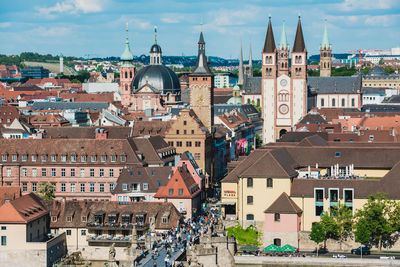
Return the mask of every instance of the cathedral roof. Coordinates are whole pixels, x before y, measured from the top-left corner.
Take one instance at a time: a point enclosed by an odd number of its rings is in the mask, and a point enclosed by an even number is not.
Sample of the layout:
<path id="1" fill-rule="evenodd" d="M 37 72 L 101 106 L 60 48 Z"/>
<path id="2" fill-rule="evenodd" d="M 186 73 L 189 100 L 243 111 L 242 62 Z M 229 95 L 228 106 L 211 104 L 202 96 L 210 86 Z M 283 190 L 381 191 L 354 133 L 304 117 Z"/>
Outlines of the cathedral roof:
<path id="1" fill-rule="evenodd" d="M 325 21 L 324 31 L 323 38 L 322 42 L 321 47 L 324 48 L 328 49 L 330 46 L 329 42 L 328 37 L 327 22 Z"/>
<path id="2" fill-rule="evenodd" d="M 271 21 L 271 18 L 269 18 L 269 20 L 267 32 L 266 36 L 265 41 L 263 52 L 266 53 L 271 53 L 275 52 L 276 47 L 275 44 L 273 32 Z"/>
<path id="3" fill-rule="evenodd" d="M 303 34 L 300 17 L 299 18 L 296 33 L 295 39 L 292 52 L 304 52 L 306 48 L 305 45 Z"/>
<path id="4" fill-rule="evenodd" d="M 285 21 L 284 21 L 282 26 L 282 30 L 280 43 L 279 45 L 280 49 L 285 50 L 288 46 L 286 34 L 285 27 Z"/>
<path id="5" fill-rule="evenodd" d="M 315 91 L 319 94 L 356 94 L 360 93 L 362 84 L 361 80 L 361 76 L 337 76 L 333 77 L 308 77 L 307 81 L 307 85 L 310 90 Z"/>

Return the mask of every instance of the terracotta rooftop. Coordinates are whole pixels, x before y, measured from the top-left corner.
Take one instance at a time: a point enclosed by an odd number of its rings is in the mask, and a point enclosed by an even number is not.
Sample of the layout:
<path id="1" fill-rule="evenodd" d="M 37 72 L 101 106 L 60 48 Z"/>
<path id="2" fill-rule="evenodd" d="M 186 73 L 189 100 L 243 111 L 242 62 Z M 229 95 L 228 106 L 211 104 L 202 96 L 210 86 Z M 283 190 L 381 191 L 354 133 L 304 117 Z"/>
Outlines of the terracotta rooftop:
<path id="1" fill-rule="evenodd" d="M 0 223 L 27 223 L 48 214 L 48 210 L 42 205 L 40 198 L 33 193 L 31 193 L 6 203 L 0 207 Z"/>
<path id="2" fill-rule="evenodd" d="M 21 188 L 18 186 L 0 186 L 0 206 L 4 204 L 21 196 Z"/>
<path id="3" fill-rule="evenodd" d="M 263 212 L 266 213 L 275 213 L 294 214 L 298 214 L 302 213 L 302 211 L 294 201 L 288 196 L 286 192 L 284 192 Z"/>

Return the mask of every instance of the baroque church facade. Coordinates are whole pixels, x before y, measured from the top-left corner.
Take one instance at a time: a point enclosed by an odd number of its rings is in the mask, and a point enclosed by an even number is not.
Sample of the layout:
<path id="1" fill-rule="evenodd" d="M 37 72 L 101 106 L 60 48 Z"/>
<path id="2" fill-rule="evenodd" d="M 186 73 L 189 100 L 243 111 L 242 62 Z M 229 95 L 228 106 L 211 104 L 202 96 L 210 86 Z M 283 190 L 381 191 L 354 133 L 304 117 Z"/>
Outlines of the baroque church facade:
<path id="1" fill-rule="evenodd" d="M 270 17 L 268 27 L 263 50 L 262 51 L 262 75 L 261 88 L 263 127 L 263 143 L 275 142 L 282 135 L 291 130 L 294 125 L 307 113 L 307 50 L 305 46 L 300 17 L 299 17 L 294 44 L 290 55 L 289 50 L 289 46 L 286 39 L 286 34 L 284 24 L 282 28 L 281 40 L 278 46 L 276 46 Z M 291 67 L 289 64 L 289 57 L 291 57 Z"/>

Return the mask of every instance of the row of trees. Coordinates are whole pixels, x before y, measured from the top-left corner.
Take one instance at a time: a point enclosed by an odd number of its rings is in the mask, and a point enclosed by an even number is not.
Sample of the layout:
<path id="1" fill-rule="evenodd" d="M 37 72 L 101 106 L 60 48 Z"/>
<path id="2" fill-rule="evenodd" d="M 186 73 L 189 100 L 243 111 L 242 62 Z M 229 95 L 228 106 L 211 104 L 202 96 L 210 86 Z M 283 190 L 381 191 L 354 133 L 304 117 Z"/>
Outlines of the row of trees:
<path id="1" fill-rule="evenodd" d="M 320 222 L 313 224 L 309 238 L 318 244 L 323 242 L 326 249 L 326 241 L 329 239 L 337 240 L 342 248 L 343 242 L 350 238 L 355 238 L 355 241 L 360 243 L 368 247 L 376 247 L 381 251 L 382 247 L 389 248 L 398 240 L 400 227 L 400 205 L 397 201 L 387 198 L 384 193 L 377 193 L 369 196 L 367 202 L 362 209 L 357 210 L 354 216 L 349 208 L 339 202 L 337 206 L 331 208 L 329 212 L 322 214 Z"/>

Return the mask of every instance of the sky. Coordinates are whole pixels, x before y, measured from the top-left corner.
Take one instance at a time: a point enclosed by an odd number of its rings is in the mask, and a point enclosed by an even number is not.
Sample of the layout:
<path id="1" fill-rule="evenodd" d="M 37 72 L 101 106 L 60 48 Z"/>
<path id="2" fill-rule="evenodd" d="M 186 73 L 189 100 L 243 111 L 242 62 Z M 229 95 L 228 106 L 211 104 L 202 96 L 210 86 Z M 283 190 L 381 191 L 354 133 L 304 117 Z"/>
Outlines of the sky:
<path id="1" fill-rule="evenodd" d="M 271 16 L 276 44 L 280 41 L 282 24 L 284 20 L 289 45 L 293 45 L 298 16 L 301 16 L 305 42 L 309 55 L 319 53 L 319 46 L 322 40 L 324 24 L 326 20 L 333 53 L 341 53 L 348 50 L 365 49 L 389 49 L 400 45 L 400 0 L 249 0 L 245 1 L 233 0 L 14 0 L 10 1 L 0 0 L 0 54 L 18 54 L 22 52 L 34 52 L 57 55 L 61 53 L 68 56 L 95 57 L 120 56 L 124 49 L 126 22 L 129 26 L 128 35 L 133 55 L 147 54 L 154 41 L 154 26 L 158 27 L 158 42 L 162 48 L 164 55 L 174 56 L 181 55 L 196 55 L 199 32 L 203 31 L 206 44 L 206 55 L 211 56 L 219 56 L 225 58 L 239 58 L 240 43 L 243 43 L 244 58 L 248 58 L 248 49 L 251 42 L 254 59 L 260 59 L 269 16 Z"/>

